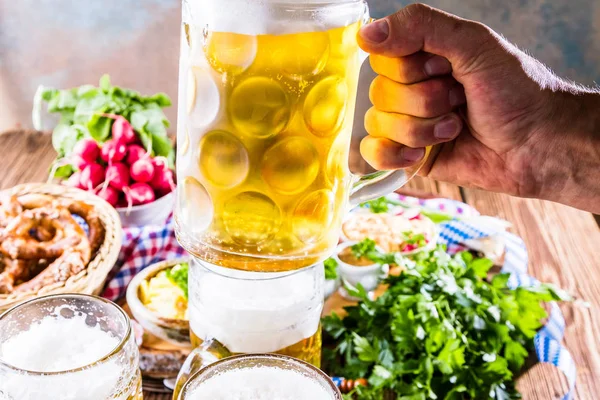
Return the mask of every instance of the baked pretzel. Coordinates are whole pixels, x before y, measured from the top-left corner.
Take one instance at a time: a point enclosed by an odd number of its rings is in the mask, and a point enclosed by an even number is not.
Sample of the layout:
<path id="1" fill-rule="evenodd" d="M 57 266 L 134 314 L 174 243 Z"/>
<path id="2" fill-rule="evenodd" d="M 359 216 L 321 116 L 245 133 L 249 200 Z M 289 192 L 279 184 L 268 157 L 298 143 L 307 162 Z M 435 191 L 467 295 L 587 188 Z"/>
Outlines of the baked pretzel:
<path id="1" fill-rule="evenodd" d="M 83 271 L 102 244 L 105 234 L 105 229 L 94 207 L 83 202 L 69 199 L 59 199 L 52 196 L 40 194 L 29 194 L 0 199 L 0 294 L 19 292 L 37 291 L 45 286 L 65 282 L 71 277 Z M 86 221 L 89 229 L 88 236 L 72 215 L 77 214 Z"/>

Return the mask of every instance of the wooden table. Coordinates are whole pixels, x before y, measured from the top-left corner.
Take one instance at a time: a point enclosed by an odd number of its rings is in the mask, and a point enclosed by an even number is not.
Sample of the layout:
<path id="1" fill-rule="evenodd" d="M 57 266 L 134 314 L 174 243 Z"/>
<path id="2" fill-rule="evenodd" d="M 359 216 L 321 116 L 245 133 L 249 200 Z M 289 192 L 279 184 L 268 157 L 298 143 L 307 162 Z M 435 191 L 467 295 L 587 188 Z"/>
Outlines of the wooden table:
<path id="1" fill-rule="evenodd" d="M 462 189 L 456 186 L 423 179 L 415 179 L 409 186 L 409 190 L 415 190 L 417 194 L 435 195 L 465 201 L 478 209 L 481 213 L 506 219 L 514 224 L 514 232 L 524 239 L 529 250 L 531 274 L 542 281 L 554 283 L 589 303 L 589 308 L 573 304 L 561 305 L 567 324 L 565 343 L 571 352 L 577 365 L 578 375 L 576 398 L 582 400 L 597 400 L 600 395 L 600 232 L 593 215 L 564 206 L 544 201 L 522 199 L 476 190 Z M 0 176 L 0 188 L 7 188 L 20 183 L 45 181 L 49 166 L 55 155 L 50 144 L 50 135 L 39 133 L 11 132 L 0 135 L 0 148 L 3 166 Z M 518 386 L 526 400 L 540 400 L 559 399 L 566 390 L 566 381 L 558 371 L 548 365 L 537 365 L 519 380 Z M 168 400 L 171 396 L 146 393 L 145 400 Z"/>

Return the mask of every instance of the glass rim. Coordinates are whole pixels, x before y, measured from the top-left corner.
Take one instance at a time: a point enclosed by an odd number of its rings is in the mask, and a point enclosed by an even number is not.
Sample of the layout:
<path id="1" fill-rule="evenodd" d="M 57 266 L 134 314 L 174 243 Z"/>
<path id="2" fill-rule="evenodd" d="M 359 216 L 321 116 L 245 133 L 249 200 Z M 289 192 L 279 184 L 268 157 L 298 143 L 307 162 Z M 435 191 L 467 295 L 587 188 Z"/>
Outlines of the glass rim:
<path id="1" fill-rule="evenodd" d="M 265 272 L 241 270 L 225 267 L 219 265 L 213 264 L 195 257 L 192 257 L 191 262 L 193 264 L 201 266 L 204 270 L 224 278 L 241 281 L 255 281 L 259 282 L 270 281 L 287 278 L 300 273 L 306 273 L 323 265 L 322 261 L 316 263 L 302 268 L 287 271 L 271 272 Z M 228 271 L 236 274 L 240 274 L 240 276 L 234 276 L 219 272 L 222 270 L 223 272 Z"/>
<path id="2" fill-rule="evenodd" d="M 249 354 L 244 354 L 227 357 L 219 360 L 202 368 L 189 376 L 187 380 L 181 389 L 177 400 L 181 400 L 189 387 L 199 376 L 219 367 L 225 367 L 229 364 L 235 363 L 239 361 L 250 360 L 277 360 L 303 368 L 315 373 L 318 377 L 326 386 L 334 396 L 334 400 L 342 400 L 341 393 L 339 389 L 328 375 L 320 369 L 305 361 L 286 355 L 270 353 L 251 353 Z"/>
<path id="3" fill-rule="evenodd" d="M 28 370 L 17 367 L 7 362 L 0 357 L 0 365 L 9 369 L 15 371 L 29 375 L 40 376 L 54 376 L 65 375 L 79 372 L 105 363 L 114 357 L 118 355 L 128 342 L 132 335 L 132 328 L 129 316 L 125 312 L 122 308 L 115 303 L 107 299 L 94 295 L 70 293 L 64 294 L 52 294 L 34 298 L 18 304 L 10 308 L 0 315 L 0 323 L 9 315 L 25 307 L 44 300 L 59 298 L 77 298 L 97 301 L 114 308 L 118 310 L 119 314 L 123 317 L 127 327 L 125 333 L 119 342 L 120 343 L 108 353 L 92 363 L 79 367 L 62 371 L 45 372 Z"/>

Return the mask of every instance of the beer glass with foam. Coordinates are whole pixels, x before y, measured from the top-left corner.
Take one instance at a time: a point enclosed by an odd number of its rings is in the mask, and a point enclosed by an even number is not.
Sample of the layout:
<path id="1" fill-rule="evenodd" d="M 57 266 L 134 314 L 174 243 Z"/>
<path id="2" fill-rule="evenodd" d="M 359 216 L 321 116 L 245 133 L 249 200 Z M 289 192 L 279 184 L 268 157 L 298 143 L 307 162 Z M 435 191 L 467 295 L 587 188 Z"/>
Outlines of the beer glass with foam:
<path id="1" fill-rule="evenodd" d="M 322 263 L 300 270 L 276 273 L 253 272 L 230 269 L 195 260 L 190 265 L 188 284 L 189 300 L 190 335 L 194 350 L 183 367 L 178 384 L 179 388 L 190 374 L 218 359 L 234 354 L 246 354 L 275 353 L 293 357 L 319 367 L 321 359 L 321 331 L 320 320 L 324 302 L 324 268 Z"/>
<path id="2" fill-rule="evenodd" d="M 42 297 L 23 303 L 5 312 L 0 318 L 0 400 L 38 400 L 42 399 L 61 400 L 142 400 L 142 391 L 138 348 L 135 342 L 129 318 L 118 306 L 107 300 L 92 296 L 71 294 Z"/>
<path id="3" fill-rule="evenodd" d="M 329 256 L 337 243 L 343 215 L 349 206 L 393 191 L 413 176 L 417 169 L 381 172 L 359 177 L 353 176 L 347 168 L 360 66 L 364 58 L 356 42 L 358 29 L 369 20 L 367 4 L 362 0 L 184 0 L 181 44 L 178 125 L 176 232 L 180 243 L 193 255 L 209 262 L 231 268 L 259 271 L 284 271 L 307 267 Z"/>
<path id="4" fill-rule="evenodd" d="M 181 391 L 173 396 L 173 400 L 227 400 L 231 399 L 262 400 L 284 399 L 295 400 L 341 400 L 341 394 L 330 378 L 318 369 L 311 365 L 291 357 L 279 355 L 244 355 L 229 358 L 219 361 L 203 369 L 192 375 Z"/>

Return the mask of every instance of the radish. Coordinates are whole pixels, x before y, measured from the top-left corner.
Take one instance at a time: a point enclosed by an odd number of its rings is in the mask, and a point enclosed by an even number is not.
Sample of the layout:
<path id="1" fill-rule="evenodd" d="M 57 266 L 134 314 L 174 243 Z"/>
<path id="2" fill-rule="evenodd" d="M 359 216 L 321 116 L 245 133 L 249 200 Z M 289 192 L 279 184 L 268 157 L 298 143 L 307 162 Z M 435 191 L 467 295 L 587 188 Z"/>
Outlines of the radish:
<path id="1" fill-rule="evenodd" d="M 119 198 L 116 205 L 117 208 L 126 208 L 128 207 L 128 203 L 125 197 L 126 196 L 119 196 Z"/>
<path id="2" fill-rule="evenodd" d="M 118 190 L 123 190 L 123 188 L 129 185 L 130 178 L 129 169 L 125 164 L 117 162 L 107 167 L 106 172 L 106 179 L 111 187 Z"/>
<path id="3" fill-rule="evenodd" d="M 124 117 L 120 116 L 116 116 L 113 123 L 112 128 L 112 135 L 113 139 L 121 143 L 128 144 L 135 142 L 137 138 L 133 128 L 129 122 Z"/>
<path id="4" fill-rule="evenodd" d="M 81 189 L 85 189 L 84 188 L 81 184 L 81 173 L 82 172 L 79 171 L 75 172 L 66 180 L 65 184 L 68 186 L 77 188 Z"/>
<path id="5" fill-rule="evenodd" d="M 73 155 L 81 157 L 84 160 L 89 163 L 97 162 L 96 161 L 100 153 L 100 149 L 96 141 L 90 138 L 86 138 L 81 140 L 76 143 L 73 149 Z"/>
<path id="6" fill-rule="evenodd" d="M 91 161 L 92 162 L 85 160 L 85 159 L 78 155 L 74 155 L 70 157 L 71 163 L 74 167 L 80 171 L 81 171 L 88 165 L 95 162 L 95 160 Z"/>
<path id="7" fill-rule="evenodd" d="M 104 168 L 100 165 L 96 163 L 91 163 L 86 166 L 82 171 L 80 177 L 80 183 L 83 188 L 89 190 L 93 190 L 104 181 L 105 176 L 105 172 Z"/>
<path id="8" fill-rule="evenodd" d="M 96 194 L 114 207 L 118 205 L 117 204 L 119 200 L 119 192 L 115 189 L 109 186 L 107 186 L 107 187 L 99 189 Z"/>
<path id="9" fill-rule="evenodd" d="M 133 206 L 151 203 L 155 200 L 155 195 L 152 189 L 148 184 L 144 183 L 136 183 L 125 189 L 124 190 L 126 196 Z"/>
<path id="10" fill-rule="evenodd" d="M 127 158 L 126 160 L 129 165 L 133 165 L 134 163 L 140 159 L 145 158 L 149 155 L 147 153 L 146 151 L 143 147 L 139 145 L 133 144 L 134 145 L 129 145 L 127 148 Z"/>
<path id="11" fill-rule="evenodd" d="M 101 150 L 101 159 L 106 162 L 111 163 L 120 161 L 124 159 L 127 151 L 125 144 L 119 142 L 113 139 L 111 139 L 104 143 Z"/>
<path id="12" fill-rule="evenodd" d="M 163 169 L 156 168 L 152 179 L 150 183 L 153 188 L 161 193 L 166 194 L 174 190 L 174 176 L 173 171 L 167 168 Z"/>
<path id="13" fill-rule="evenodd" d="M 130 172 L 131 177 L 134 181 L 144 183 L 148 182 L 152 179 L 155 172 L 154 166 L 150 160 L 146 159 L 140 159 L 131 165 Z"/>

